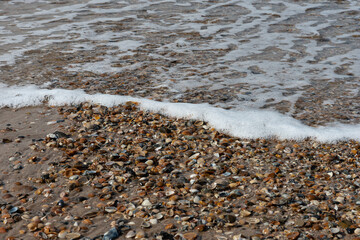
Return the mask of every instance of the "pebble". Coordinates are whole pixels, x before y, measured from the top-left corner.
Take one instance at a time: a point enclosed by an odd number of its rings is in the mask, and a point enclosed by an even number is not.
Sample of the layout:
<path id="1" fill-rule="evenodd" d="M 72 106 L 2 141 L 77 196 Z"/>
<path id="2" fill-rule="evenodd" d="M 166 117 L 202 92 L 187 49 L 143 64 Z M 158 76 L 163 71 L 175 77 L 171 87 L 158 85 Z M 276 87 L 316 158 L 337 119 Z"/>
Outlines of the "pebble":
<path id="1" fill-rule="evenodd" d="M 141 239 L 145 237 L 145 232 L 143 230 L 139 230 L 136 232 L 135 239 Z"/>
<path id="2" fill-rule="evenodd" d="M 198 193 L 200 191 L 197 189 L 190 189 L 189 192 L 192 193 Z"/>
<path id="3" fill-rule="evenodd" d="M 142 203 L 141 205 L 145 207 L 151 207 L 152 205 L 152 203 L 147 199 L 145 199 Z"/>
<path id="4" fill-rule="evenodd" d="M 247 217 L 251 215 L 252 213 L 250 211 L 246 210 L 242 210 L 240 213 L 240 216 L 243 217 Z"/>
<path id="5" fill-rule="evenodd" d="M 193 232 L 187 232 L 189 233 L 184 233 L 183 236 L 184 239 L 189 240 L 193 240 L 197 239 L 198 235 L 197 233 Z"/>
<path id="6" fill-rule="evenodd" d="M 257 224 L 261 222 L 262 221 L 258 218 L 250 218 L 246 220 L 248 223 L 253 224 Z"/>
<path id="7" fill-rule="evenodd" d="M 171 223 L 170 223 L 165 226 L 165 230 L 172 229 L 176 228 L 175 227 L 175 225 Z"/>
<path id="8" fill-rule="evenodd" d="M 156 219 L 151 219 L 149 220 L 150 224 L 154 225 L 158 224 L 158 220 Z"/>
<path id="9" fill-rule="evenodd" d="M 197 226 L 196 225 L 195 230 L 196 230 L 200 232 L 202 232 L 206 230 L 206 225 L 202 224 Z"/>
<path id="10" fill-rule="evenodd" d="M 120 236 L 119 232 L 116 227 L 114 227 L 112 228 L 104 234 L 103 238 L 101 239 L 104 240 L 112 240 L 118 238 Z"/>
<path id="11" fill-rule="evenodd" d="M 302 227 L 305 225 L 305 221 L 302 219 L 296 219 L 294 222 L 295 227 L 301 228 Z"/>
<path id="12" fill-rule="evenodd" d="M 109 213 L 113 213 L 117 211 L 117 208 L 115 207 L 105 207 L 105 211 Z"/>
<path id="13" fill-rule="evenodd" d="M 57 123 L 57 121 L 51 121 L 47 122 L 47 125 L 53 125 Z"/>
<path id="14" fill-rule="evenodd" d="M 148 166 L 152 166 L 154 163 L 154 161 L 152 160 L 148 160 L 144 163 L 148 165 Z"/>
<path id="15" fill-rule="evenodd" d="M 128 238 L 134 238 L 136 236 L 136 232 L 132 230 L 128 231 L 125 237 Z"/>
<path id="16" fill-rule="evenodd" d="M 70 233 L 66 234 L 66 239 L 73 240 L 78 239 L 82 236 L 81 235 L 80 233 Z"/>
<path id="17" fill-rule="evenodd" d="M 141 225 L 141 227 L 146 228 L 151 228 L 151 223 L 149 222 L 143 222 Z"/>
<path id="18" fill-rule="evenodd" d="M 195 196 L 193 200 L 194 203 L 199 203 L 201 199 L 199 196 Z"/>
<path id="19" fill-rule="evenodd" d="M 69 177 L 69 180 L 76 180 L 81 176 L 77 175 L 73 175 Z"/>
<path id="20" fill-rule="evenodd" d="M 17 207 L 11 207 L 13 208 L 9 209 L 9 213 L 11 214 L 15 213 L 20 209 Z"/>
<path id="21" fill-rule="evenodd" d="M 200 238 L 209 232 L 215 232 L 219 239 L 231 239 L 237 227 L 241 226 L 257 233 L 252 239 L 261 239 L 275 235 L 282 239 L 297 239 L 305 231 L 310 235 L 320 231 L 335 237 L 343 231 L 349 234 L 360 235 L 360 231 L 356 224 L 356 212 L 359 200 L 354 190 L 359 172 L 353 150 L 347 158 L 347 151 L 360 148 L 360 144 L 348 142 L 342 151 L 334 151 L 331 144 L 319 144 L 315 147 L 312 141 L 295 142 L 262 139 L 258 140 L 240 140 L 215 131 L 201 123 L 197 126 L 186 120 L 171 121 L 160 115 L 132 110 L 131 104 L 126 107 L 115 107 L 106 113 L 105 107 L 92 106 L 91 111 L 85 107 L 64 107 L 64 115 L 73 113 L 77 116 L 70 131 L 62 130 L 67 137 L 50 136 L 36 143 L 35 153 L 28 155 L 37 160 L 25 163 L 24 168 L 44 164 L 42 172 L 27 179 L 26 186 L 20 179 L 18 185 L 8 187 L 4 181 L 0 202 L 4 222 L 10 227 L 16 224 L 25 223 L 25 234 L 53 234 L 60 239 L 65 239 L 70 230 L 87 237 L 87 230 L 100 225 L 99 220 L 109 223 L 112 228 L 105 234 L 103 239 L 116 239 L 121 234 L 123 238 L 145 238 L 146 234 L 162 230 L 157 236 Z M 46 216 L 29 221 L 35 215 L 21 201 L 34 205 L 39 199 L 43 201 L 39 210 L 44 214 L 51 211 L 52 220 L 60 226 L 50 231 L 49 220 Z M 42 161 L 41 148 L 46 149 L 46 153 L 56 150 L 56 158 Z M 9 205 L 18 198 L 16 211 Z M 13 159 L 14 166 L 23 160 Z M 85 121 L 90 128 L 82 128 Z M 164 127 L 162 133 L 158 130 L 160 126 Z M 53 145 L 45 148 L 50 141 Z M 4 206 L 1 201 L 7 201 Z"/>
<path id="22" fill-rule="evenodd" d="M 24 168 L 22 164 L 17 164 L 15 165 L 14 165 L 13 169 L 16 170 L 20 170 Z"/>
<path id="23" fill-rule="evenodd" d="M 339 203 L 344 203 L 345 199 L 344 197 L 338 197 L 334 200 Z"/>
<path id="24" fill-rule="evenodd" d="M 291 240 L 295 240 L 299 237 L 300 233 L 298 232 L 292 232 L 288 234 L 287 233 L 287 238 Z"/>

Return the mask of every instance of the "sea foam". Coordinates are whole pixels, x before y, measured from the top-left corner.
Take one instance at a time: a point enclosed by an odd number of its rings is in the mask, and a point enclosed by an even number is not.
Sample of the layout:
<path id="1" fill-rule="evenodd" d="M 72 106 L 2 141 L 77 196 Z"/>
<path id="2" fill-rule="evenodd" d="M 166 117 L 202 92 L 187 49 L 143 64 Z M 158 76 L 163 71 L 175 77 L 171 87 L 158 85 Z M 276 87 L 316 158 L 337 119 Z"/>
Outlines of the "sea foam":
<path id="1" fill-rule="evenodd" d="M 360 140 L 360 125 L 331 124 L 331 126 L 313 127 L 308 126 L 293 118 L 273 111 L 263 110 L 247 110 L 243 111 L 235 110 L 227 110 L 206 104 L 175 103 L 165 102 L 160 102 L 142 98 L 136 98 L 128 96 L 101 94 L 99 93 L 91 95 L 86 93 L 82 90 L 48 89 L 40 88 L 34 85 L 20 86 L 8 86 L 0 83 L 0 108 L 7 107 L 17 108 L 21 107 L 42 105 L 45 101 L 48 105 L 55 106 L 77 104 L 84 102 L 90 102 L 103 105 L 109 107 L 125 103 L 129 101 L 138 102 L 141 109 L 164 114 L 171 117 L 178 118 L 195 119 L 205 121 L 218 130 L 236 137 L 245 138 L 265 138 L 292 139 L 299 140 L 310 137 L 322 142 L 331 142 L 349 139 Z"/>

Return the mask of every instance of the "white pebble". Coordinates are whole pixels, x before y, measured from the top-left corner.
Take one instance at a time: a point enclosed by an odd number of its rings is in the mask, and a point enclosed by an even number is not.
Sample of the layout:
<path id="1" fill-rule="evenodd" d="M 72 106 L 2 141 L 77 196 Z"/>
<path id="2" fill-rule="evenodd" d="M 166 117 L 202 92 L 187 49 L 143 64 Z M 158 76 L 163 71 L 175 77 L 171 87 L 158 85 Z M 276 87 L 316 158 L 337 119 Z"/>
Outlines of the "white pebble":
<path id="1" fill-rule="evenodd" d="M 142 202 L 142 206 L 147 207 L 151 207 L 152 205 L 152 203 L 147 199 L 146 199 Z"/>
<path id="2" fill-rule="evenodd" d="M 158 222 L 158 220 L 156 219 L 150 219 L 149 221 L 152 225 L 156 225 Z"/>

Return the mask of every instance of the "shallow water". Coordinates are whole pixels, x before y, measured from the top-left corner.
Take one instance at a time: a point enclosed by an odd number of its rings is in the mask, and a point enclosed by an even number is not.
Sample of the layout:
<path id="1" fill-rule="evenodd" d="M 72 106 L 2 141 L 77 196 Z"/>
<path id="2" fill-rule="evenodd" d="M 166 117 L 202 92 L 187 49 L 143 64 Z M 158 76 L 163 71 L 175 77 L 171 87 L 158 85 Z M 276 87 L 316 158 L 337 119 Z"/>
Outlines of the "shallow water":
<path id="1" fill-rule="evenodd" d="M 294 117 L 309 125 L 320 125 L 331 122 L 360 123 L 360 95 L 358 90 L 360 81 L 360 32 L 359 23 L 360 4 L 357 0 L 341 1 L 301 1 L 289 0 L 275 1 L 246 0 L 202 1 L 99 1 L 51 1 L 15 0 L 11 1 L 0 1 L 0 82 L 12 85 L 33 83 L 51 88 L 84 89 L 91 94 L 97 92 L 145 97 L 153 99 L 195 103 L 207 102 L 216 106 L 238 110 L 271 109 Z"/>

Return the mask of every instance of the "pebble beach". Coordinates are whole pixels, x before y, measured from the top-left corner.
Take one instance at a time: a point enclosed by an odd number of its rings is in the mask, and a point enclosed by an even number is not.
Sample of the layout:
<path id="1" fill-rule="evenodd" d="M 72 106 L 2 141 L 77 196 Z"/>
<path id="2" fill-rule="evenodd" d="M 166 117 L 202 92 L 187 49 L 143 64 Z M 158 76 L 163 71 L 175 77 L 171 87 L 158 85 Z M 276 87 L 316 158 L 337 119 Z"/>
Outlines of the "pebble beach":
<path id="1" fill-rule="evenodd" d="M 255 239 L 358 239 L 360 235 L 359 160 L 360 143 L 349 141 L 326 144 L 309 139 L 302 141 L 281 141 L 274 139 L 240 139 L 223 134 L 202 121 L 169 118 L 163 115 L 139 110 L 135 101 L 112 108 L 86 103 L 77 106 L 24 108 L 16 110 L 1 110 L 2 124 L 0 130 L 2 134 L 1 157 L 1 232 L 5 239 Z"/>
<path id="2" fill-rule="evenodd" d="M 292 240 L 331 239 L 360 239 L 360 144 L 359 41 L 360 32 L 358 26 L 360 6 L 356 0 L 326 1 L 257 1 L 229 0 L 193 1 L 169 0 L 101 1 L 97 0 L 59 1 L 8 0 L 0 3 L 0 239 L 71 239 L 94 240 L 134 239 L 153 240 L 237 240 L 288 239 Z"/>

